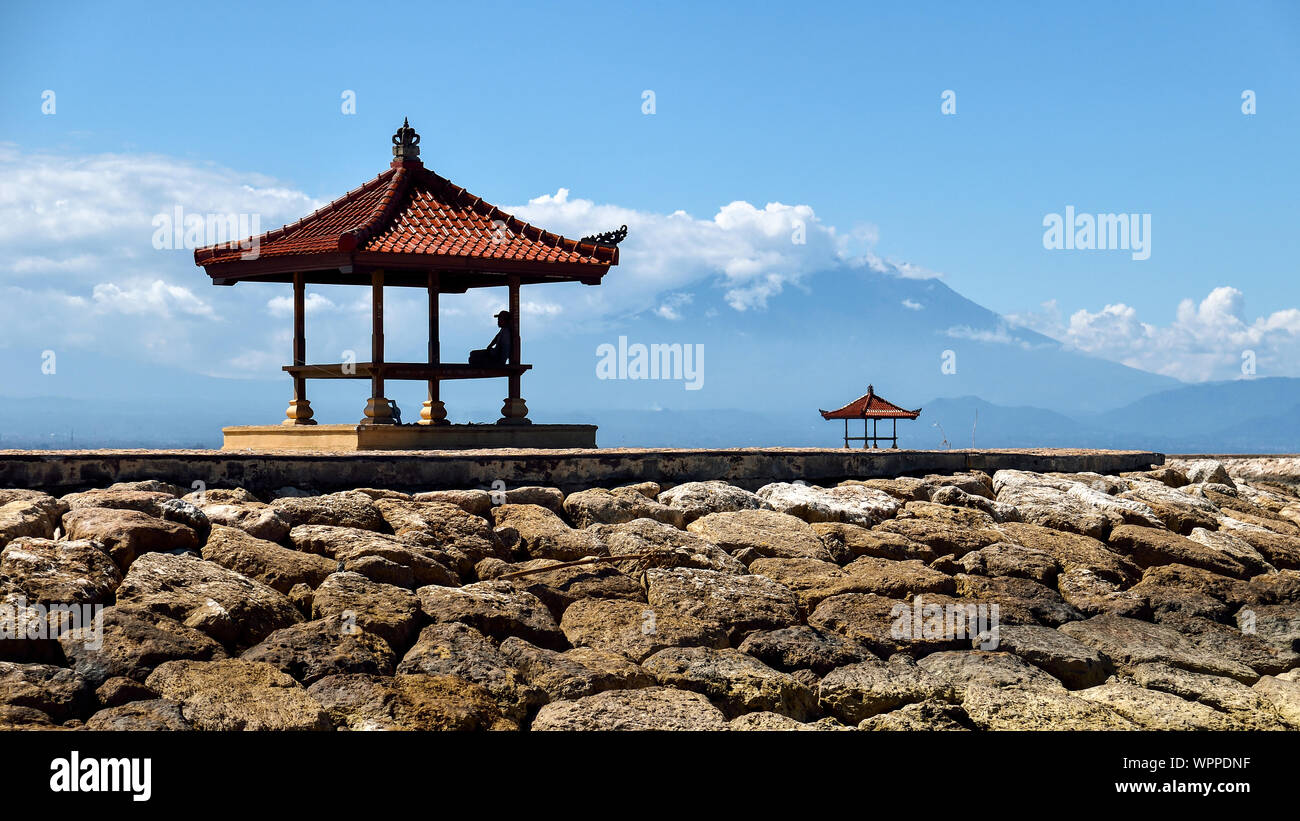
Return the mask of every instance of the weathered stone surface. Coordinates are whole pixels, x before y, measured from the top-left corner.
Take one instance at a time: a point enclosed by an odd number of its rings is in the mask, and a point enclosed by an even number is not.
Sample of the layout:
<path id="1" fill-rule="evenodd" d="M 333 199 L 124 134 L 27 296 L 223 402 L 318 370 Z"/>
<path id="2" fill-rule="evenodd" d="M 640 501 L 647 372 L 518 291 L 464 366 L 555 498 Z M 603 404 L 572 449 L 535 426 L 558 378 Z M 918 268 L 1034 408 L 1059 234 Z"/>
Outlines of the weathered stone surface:
<path id="1" fill-rule="evenodd" d="M 314 496 L 282 497 L 274 500 L 271 505 L 289 524 L 290 528 L 304 524 L 326 525 L 358 528 L 377 531 L 385 529 L 385 520 L 374 500 L 365 494 L 352 491 Z"/>
<path id="2" fill-rule="evenodd" d="M 161 504 L 176 497 L 172 493 L 164 491 L 137 490 L 128 488 L 110 489 L 95 489 L 65 495 L 62 499 L 69 511 L 91 508 L 126 510 L 132 510 L 156 517 L 161 517 Z"/>
<path id="3" fill-rule="evenodd" d="M 581 528 L 596 524 L 619 524 L 642 518 L 647 518 L 680 528 L 685 526 L 685 517 L 681 510 L 660 503 L 648 497 L 634 488 L 625 487 L 612 490 L 594 488 L 571 494 L 565 498 L 563 509 L 575 526 Z"/>
<path id="4" fill-rule="evenodd" d="M 167 699 L 155 698 L 135 701 L 105 708 L 95 713 L 86 723 L 86 729 L 94 731 L 190 731 L 195 729 L 194 725 L 184 717 L 181 704 Z"/>
<path id="5" fill-rule="evenodd" d="M 359 529 L 318 525 L 301 525 L 293 528 L 288 537 L 298 550 L 330 557 L 344 565 L 344 570 L 351 570 L 374 580 L 392 584 L 396 582 L 378 578 L 379 572 L 375 565 L 365 563 L 366 559 L 382 559 L 409 570 L 411 580 L 417 585 L 437 584 L 450 585 L 459 584 L 459 576 L 453 568 L 460 560 L 460 556 L 436 548 L 413 544 L 393 536 Z"/>
<path id="6" fill-rule="evenodd" d="M 308 688 L 308 693 L 323 705 L 337 728 L 356 731 L 392 730 L 431 731 L 517 730 L 516 723 L 505 718 L 489 692 L 482 686 L 451 675 L 400 674 L 392 677 L 367 674 L 342 674 L 322 678 Z"/>
<path id="7" fill-rule="evenodd" d="M 1253 573 L 1235 559 L 1168 530 L 1128 525 L 1122 525 L 1112 531 L 1109 538 L 1109 545 L 1128 556 L 1139 566 L 1145 568 L 1158 565 L 1179 564 L 1202 568 L 1219 574 L 1247 579 Z"/>
<path id="8" fill-rule="evenodd" d="M 867 579 L 856 580 L 834 563 L 813 559 L 777 558 L 756 559 L 750 566 L 750 572 L 772 579 L 793 591 L 801 608 L 812 609 L 825 598 L 842 593 L 859 592 L 877 592 Z"/>
<path id="9" fill-rule="evenodd" d="M 1039 624 L 1054 626 L 1070 621 L 1084 618 L 1084 614 L 1065 601 L 1057 591 L 1028 579 L 1012 577 L 990 577 L 959 574 L 955 577 L 957 595 L 972 601 L 998 605 L 1000 622 L 1006 624 Z"/>
<path id="10" fill-rule="evenodd" d="M 1242 725 L 1228 716 L 1200 703 L 1187 701 L 1175 695 L 1156 690 L 1151 690 L 1121 682 L 1100 685 L 1078 691 L 1075 695 L 1106 707 L 1142 728 L 1152 730 L 1179 731 L 1209 730 L 1218 731 L 1242 729 Z"/>
<path id="11" fill-rule="evenodd" d="M 1253 685 L 1253 689 L 1269 701 L 1273 709 L 1281 718 L 1285 722 L 1295 729 L 1300 729 L 1300 683 L 1279 679 L 1272 676 L 1263 676 Z"/>
<path id="12" fill-rule="evenodd" d="M 96 541 L 112 557 L 120 569 L 126 572 L 137 557 L 152 551 L 197 550 L 200 544 L 198 536 L 191 528 L 131 509 L 121 509 L 101 507 L 73 508 L 63 516 L 63 528 L 70 539 Z"/>
<path id="13" fill-rule="evenodd" d="M 893 561 L 870 556 L 863 556 L 844 567 L 844 573 L 852 580 L 858 589 L 851 592 L 868 592 L 883 596 L 902 599 L 913 595 L 925 593 L 952 593 L 956 589 L 953 577 L 930 568 L 917 560 Z"/>
<path id="14" fill-rule="evenodd" d="M 1280 569 L 1300 569 L 1300 537 L 1276 533 L 1261 527 L 1252 526 L 1229 517 L 1220 520 L 1221 533 L 1225 530 L 1254 548 L 1271 565 Z"/>
<path id="15" fill-rule="evenodd" d="M 767 508 L 767 504 L 755 494 L 722 481 L 687 482 L 661 492 L 657 498 L 660 503 L 681 511 L 687 524 L 705 515 L 715 513 Z"/>
<path id="16" fill-rule="evenodd" d="M 966 651 L 944 651 L 928 655 L 917 662 L 918 667 L 946 684 L 959 700 L 963 698 L 968 686 L 975 685 L 1027 689 L 1042 688 L 1058 690 L 1065 689 L 1062 683 L 1052 675 L 1010 653 L 970 650 Z"/>
<path id="17" fill-rule="evenodd" d="M 1300 571 L 1290 570 L 1283 570 L 1261 574 L 1250 579 L 1248 585 L 1250 592 L 1249 604 L 1277 604 L 1300 603 Z"/>
<path id="18" fill-rule="evenodd" d="M 1126 557 L 1108 547 L 1102 542 L 1084 535 L 1054 530 L 1042 526 L 1026 523 L 1004 523 L 997 526 L 1002 541 L 1008 541 L 1025 547 L 1044 551 L 1054 557 L 1066 572 L 1078 568 L 1084 568 L 1104 578 L 1126 585 L 1136 581 L 1141 572 L 1140 568 Z"/>
<path id="19" fill-rule="evenodd" d="M 274 542 L 281 542 L 290 531 L 290 523 L 279 511 L 269 505 L 258 503 L 224 503 L 205 505 L 202 509 L 211 524 L 237 528 L 256 538 Z"/>
<path id="20" fill-rule="evenodd" d="M 1120 585 L 1110 578 L 1083 567 L 1075 567 L 1060 574 L 1057 581 L 1057 588 L 1065 601 L 1085 615 L 1098 615 L 1104 613 L 1112 613 L 1132 618 L 1149 619 L 1151 614 L 1149 603 L 1145 596 L 1121 589 Z"/>
<path id="21" fill-rule="evenodd" d="M 687 529 L 733 554 L 748 548 L 761 557 L 791 558 L 809 558 L 831 561 L 832 557 L 814 530 L 804 521 L 792 515 L 770 510 L 742 510 L 740 511 L 708 514 L 690 523 Z"/>
<path id="22" fill-rule="evenodd" d="M 511 637 L 501 643 L 500 651 L 528 683 L 543 690 L 549 700 L 571 700 L 613 689 L 629 689 L 652 686 L 656 683 L 655 677 L 648 671 L 619 654 L 586 647 L 575 648 L 561 652 L 538 647 L 519 638 Z"/>
<path id="23" fill-rule="evenodd" d="M 504 504 L 521 505 L 538 505 L 549 509 L 558 514 L 563 512 L 564 493 L 556 487 L 525 486 L 505 491 Z"/>
<path id="24" fill-rule="evenodd" d="M 972 528 L 968 525 L 935 517 L 911 515 L 887 521 L 875 528 L 873 532 L 880 534 L 889 533 L 903 538 L 910 542 L 919 542 L 931 548 L 934 556 L 951 555 L 959 558 L 967 553 L 980 549 L 1003 539 L 1000 533 L 990 528 Z M 914 505 L 927 505 L 931 503 L 908 503 Z M 925 508 L 918 508 L 923 511 L 930 512 Z M 934 505 L 938 509 L 944 506 Z M 960 510 L 953 508 L 945 510 Z"/>
<path id="25" fill-rule="evenodd" d="M 561 561 L 575 560 L 589 556 L 607 555 L 608 549 L 597 535 L 590 531 L 571 528 L 555 512 L 543 506 L 530 504 L 505 504 L 493 508 L 491 512 L 496 527 L 500 529 L 512 529 L 518 533 L 520 547 L 527 556 L 534 559 L 553 559 Z"/>
<path id="26" fill-rule="evenodd" d="M 183 499 L 202 508 L 207 506 L 232 504 L 236 505 L 261 503 L 257 496 L 246 489 L 238 487 L 234 488 L 207 488 L 184 494 Z"/>
<path id="27" fill-rule="evenodd" d="M 773 509 L 799 518 L 807 522 L 841 522 L 870 527 L 894 516 L 900 508 L 898 501 L 886 492 L 861 485 L 846 485 L 830 488 L 824 488 L 812 485 L 779 482 L 765 485 L 755 494 Z"/>
<path id="28" fill-rule="evenodd" d="M 1215 460 L 1198 460 L 1182 464 L 1182 471 L 1190 483 L 1208 483 L 1224 485 L 1231 487 L 1236 487 L 1223 464 Z"/>
<path id="29" fill-rule="evenodd" d="M 422 618 L 417 597 L 406 589 L 373 581 L 357 573 L 344 572 L 331 574 L 314 592 L 312 602 L 312 618 L 317 619 L 338 616 L 383 639 L 398 653 L 409 647 Z"/>
<path id="30" fill-rule="evenodd" d="M 866 529 L 856 525 L 833 522 L 823 522 L 812 524 L 814 532 L 818 534 L 836 562 L 846 564 L 859 557 L 870 556 L 894 560 L 907 560 L 916 559 L 928 563 L 937 557 L 936 549 L 927 544 L 917 542 L 897 533 Z"/>
<path id="31" fill-rule="evenodd" d="M 1127 672 L 1137 684 L 1149 690 L 1169 693 L 1193 703 L 1200 703 L 1227 714 L 1248 729 L 1267 730 L 1282 729 L 1286 727 L 1267 699 L 1250 687 L 1232 678 L 1197 673 L 1158 663 L 1139 664 Z"/>
<path id="32" fill-rule="evenodd" d="M 908 704 L 896 710 L 876 715 L 864 720 L 857 725 L 858 730 L 895 732 L 902 731 L 967 731 L 971 729 L 969 719 L 962 708 L 958 705 L 936 700 L 928 700 Z"/>
<path id="33" fill-rule="evenodd" d="M 1095 649 L 1076 640 L 1056 629 L 1035 625 L 1005 625 L 998 629 L 998 649 L 1016 655 L 1053 676 L 1070 689 L 1079 689 L 1096 686 L 1104 682 L 1112 672 L 1110 661 Z"/>
<path id="34" fill-rule="evenodd" d="M 873 659 L 833 670 L 820 681 L 819 704 L 824 711 L 847 723 L 856 724 L 874 715 L 898 709 L 908 704 L 931 700 L 950 701 L 956 696 L 950 685 L 930 674 L 905 657 L 895 656 L 887 662 Z"/>
<path id="35" fill-rule="evenodd" d="M 898 477 L 896 478 L 880 478 L 864 480 L 848 480 L 841 482 L 841 486 L 851 486 L 856 485 L 881 490 L 902 502 L 928 500 L 932 484 L 924 479 L 912 477 Z"/>
<path id="36" fill-rule="evenodd" d="M 15 497 L 11 495 L 4 498 L 0 504 L 0 548 L 18 537 L 53 538 L 56 528 L 60 526 L 62 517 L 68 510 L 66 503 L 46 494 L 31 491 L 29 495 Z"/>
<path id="37" fill-rule="evenodd" d="M 1172 488 L 1161 482 L 1152 480 L 1128 480 L 1128 489 L 1119 494 L 1120 498 L 1129 499 L 1143 503 L 1150 507 L 1169 530 L 1185 535 L 1190 534 L 1196 527 L 1216 529 L 1219 511 L 1211 501 Z"/>
<path id="38" fill-rule="evenodd" d="M 419 502 L 436 502 L 454 504 L 466 512 L 473 515 L 488 518 L 492 507 L 492 494 L 484 490 L 470 489 L 472 490 L 445 490 L 424 492 L 415 494 L 413 500 Z"/>
<path id="39" fill-rule="evenodd" d="M 960 649 L 968 645 L 973 635 L 957 635 L 942 631 L 926 631 L 924 619 L 917 629 L 912 629 L 915 618 L 915 600 L 907 602 L 870 594 L 842 594 L 825 599 L 808 617 L 808 625 L 821 631 L 836 633 L 863 645 L 876 655 L 884 657 L 905 652 L 915 656 L 943 650 Z M 927 594 L 920 597 L 922 611 L 925 606 L 945 607 L 972 604 L 941 594 Z"/>
<path id="40" fill-rule="evenodd" d="M 392 675 L 397 659 L 392 649 L 385 640 L 337 614 L 325 618 L 297 624 L 274 632 L 257 645 L 244 652 L 240 658 L 246 661 L 265 662 L 306 685 L 327 676 L 358 673 L 378 675 Z"/>
<path id="41" fill-rule="evenodd" d="M 771 667 L 787 672 L 810 670 L 819 677 L 836 668 L 874 658 L 870 651 L 858 643 L 833 632 L 824 632 L 805 625 L 796 625 L 775 630 L 752 633 L 739 645 L 740 652 L 749 654 Z"/>
<path id="42" fill-rule="evenodd" d="M 0 707 L 25 707 L 43 712 L 56 723 L 84 716 L 92 702 L 92 691 L 86 679 L 71 670 L 51 665 L 0 662 Z"/>
<path id="43" fill-rule="evenodd" d="M 1024 522 L 1077 533 L 1099 539 L 1105 538 L 1111 529 L 1127 522 L 1163 527 L 1155 513 L 1144 503 L 1130 499 L 1119 499 L 1081 482 L 1022 471 L 1000 470 L 993 476 L 998 500 L 1016 507 Z"/>
<path id="44" fill-rule="evenodd" d="M 107 679 L 95 689 L 94 698 L 95 703 L 101 708 L 114 707 L 134 701 L 148 700 L 157 698 L 157 693 L 139 681 L 121 676 L 116 676 Z"/>
<path id="45" fill-rule="evenodd" d="M 728 722 L 728 731 L 747 732 L 808 731 L 816 728 L 784 715 L 773 712 L 761 711 L 743 714 Z"/>
<path id="46" fill-rule="evenodd" d="M 459 551 L 469 558 L 470 566 L 487 557 L 509 559 L 509 552 L 486 519 L 470 514 L 453 504 L 438 502 L 423 502 L 382 499 L 375 503 L 395 535 L 405 541 L 422 546 Z"/>
<path id="47" fill-rule="evenodd" d="M 125 677 L 142 682 L 158 665 L 167 661 L 183 659 L 206 661 L 227 656 L 221 644 L 208 635 L 167 616 L 142 607 L 125 604 L 104 609 L 99 617 L 101 636 L 96 636 L 95 626 L 80 627 L 64 632 L 58 640 L 72 669 L 93 685 L 98 685 L 113 677 Z"/>
<path id="48" fill-rule="evenodd" d="M 40 710 L 28 707 L 12 705 L 0 704 L 0 731 L 25 730 L 55 730 L 59 729 L 47 714 Z"/>
<path id="49" fill-rule="evenodd" d="M 1139 727 L 1107 706 L 1083 698 L 1063 690 L 1002 688 L 983 685 L 971 685 L 967 689 L 961 705 L 976 727 L 987 730 L 1131 730 Z"/>
<path id="50" fill-rule="evenodd" d="M 1250 684 L 1259 677 L 1251 668 L 1238 662 L 1227 661 L 1215 654 L 1205 651 L 1171 628 L 1105 613 L 1087 620 L 1063 625 L 1059 629 L 1067 635 L 1097 649 L 1119 666 L 1130 667 L 1148 662 L 1160 662 L 1191 671 L 1233 677 Z"/>
<path id="51" fill-rule="evenodd" d="M 301 583 L 315 588 L 337 569 L 337 563 L 321 556 L 285 548 L 275 543 L 256 538 L 238 529 L 215 524 L 201 554 L 204 559 L 258 581 L 286 595 L 297 584 Z"/>
<path id="52" fill-rule="evenodd" d="M 638 568 L 657 567 L 661 568 L 692 567 L 734 573 L 745 573 L 746 569 L 743 563 L 710 541 L 694 533 L 680 530 L 669 525 L 647 519 L 639 519 L 629 523 L 617 525 L 594 525 L 585 531 L 595 535 L 604 546 L 609 555 L 647 555 L 636 564 Z"/>
<path id="53" fill-rule="evenodd" d="M 752 711 L 772 711 L 803 721 L 815 713 L 817 697 L 811 690 L 789 675 L 773 669 L 751 656 L 737 650 L 692 647 L 663 649 L 646 659 L 641 666 L 657 678 L 660 684 L 698 692 L 707 696 L 731 718 Z"/>
<path id="54" fill-rule="evenodd" d="M 1300 664 L 1300 654 L 1290 647 L 1277 647 L 1262 640 L 1258 635 L 1245 633 L 1236 627 L 1207 618 L 1176 611 L 1166 611 L 1155 616 L 1160 623 L 1175 630 L 1205 652 L 1217 655 L 1222 659 L 1247 666 L 1259 674 L 1277 674 Z"/>
<path id="55" fill-rule="evenodd" d="M 576 647 L 584 646 L 619 654 L 639 663 L 652 654 L 668 647 L 702 646 L 720 648 L 728 646 L 727 632 L 718 624 L 672 611 L 659 611 L 644 603 L 612 599 L 583 599 L 572 604 L 564 613 L 560 625 L 569 642 Z"/>
<path id="56" fill-rule="evenodd" d="M 416 643 L 406 654 L 396 669 L 399 674 L 451 675 L 480 685 L 489 692 L 507 718 L 516 722 L 522 721 L 530 708 L 545 702 L 545 691 L 526 682 L 501 651 L 477 630 L 458 622 L 430 625 L 422 630 Z"/>
<path id="57" fill-rule="evenodd" d="M 273 631 L 301 621 L 302 617 L 290 601 L 274 589 L 210 562 L 190 556 L 148 553 L 136 560 L 117 590 L 118 605 L 133 604 L 174 619 L 201 631 L 229 647 L 243 649 L 259 642 Z"/>
<path id="58" fill-rule="evenodd" d="M 291 677 L 268 664 L 237 659 L 210 661 L 170 661 L 161 665 L 148 677 L 146 684 L 166 699 L 180 703 L 183 717 L 199 729 L 224 731 L 241 730 L 328 730 L 333 726 L 320 703 L 314 699 Z"/>
<path id="59" fill-rule="evenodd" d="M 1229 530 L 1216 531 L 1203 528 L 1194 528 L 1188 537 L 1191 540 L 1235 560 L 1253 574 L 1275 572 L 1276 568 L 1257 550 L 1247 541 Z"/>
<path id="60" fill-rule="evenodd" d="M 741 575 L 691 568 L 651 569 L 644 574 L 648 605 L 658 614 L 669 614 L 692 618 L 721 627 L 735 644 L 750 632 L 781 627 L 797 622 L 799 617 L 797 599 L 790 589 L 764 576 L 758 575 Z"/>
<path id="61" fill-rule="evenodd" d="M 972 493 L 952 485 L 945 485 L 933 489 L 929 501 L 943 506 L 968 508 L 983 512 L 997 522 L 1020 521 L 1019 511 L 1012 505 L 997 501 L 980 494 Z M 983 485 L 976 484 L 977 487 L 983 488 Z"/>
<path id="62" fill-rule="evenodd" d="M 557 565 L 557 569 L 537 572 L 510 580 L 510 584 L 540 599 L 557 622 L 569 606 L 575 601 L 586 598 L 612 598 L 644 602 L 645 594 L 638 578 L 630 573 L 620 572 L 618 566 L 633 570 L 636 562 L 631 560 L 616 565 L 608 563 L 592 564 L 566 567 L 554 560 L 536 560 L 516 565 L 505 565 L 502 573 L 537 569 Z"/>
<path id="63" fill-rule="evenodd" d="M 727 725 L 724 715 L 701 694 L 665 687 L 652 687 L 632 690 L 612 690 L 570 701 L 556 701 L 543 706 L 530 726 L 533 731 L 635 731 L 639 730 L 680 731 L 725 730 Z"/>
<path id="64" fill-rule="evenodd" d="M 10 542 L 0 553 L 0 573 L 10 578 L 32 603 L 98 604 L 109 601 L 123 578 L 113 559 L 93 542 L 82 540 L 67 540 L 55 541 L 43 538 L 21 537 Z"/>
<path id="65" fill-rule="evenodd" d="M 1238 627 L 1278 651 L 1290 654 L 1300 652 L 1300 604 L 1265 604 L 1246 607 L 1237 613 L 1235 619 Z"/>
<path id="66" fill-rule="evenodd" d="M 569 644 L 544 603 L 537 597 L 505 581 L 484 581 L 460 587 L 427 586 L 416 590 L 422 611 L 435 623 L 461 622 L 498 639 L 515 636 L 549 649 L 562 650 Z"/>
<path id="67" fill-rule="evenodd" d="M 1054 586 L 1062 566 L 1050 553 L 1008 542 L 999 542 L 964 555 L 959 563 L 968 574 L 988 576 L 1008 576 L 1028 579 L 1047 586 Z"/>

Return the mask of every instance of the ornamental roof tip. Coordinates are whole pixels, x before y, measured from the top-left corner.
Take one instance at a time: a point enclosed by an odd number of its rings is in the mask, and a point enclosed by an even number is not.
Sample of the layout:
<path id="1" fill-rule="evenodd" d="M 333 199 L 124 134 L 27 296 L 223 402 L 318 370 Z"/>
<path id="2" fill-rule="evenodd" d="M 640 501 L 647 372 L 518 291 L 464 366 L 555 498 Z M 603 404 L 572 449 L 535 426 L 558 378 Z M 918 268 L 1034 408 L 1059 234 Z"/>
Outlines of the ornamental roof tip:
<path id="1" fill-rule="evenodd" d="M 409 118 L 404 118 L 403 124 L 394 134 L 391 139 L 393 145 L 392 149 L 394 158 L 400 160 L 407 159 L 418 160 L 420 152 L 419 148 L 420 136 L 409 124 Z"/>
<path id="2" fill-rule="evenodd" d="M 622 225 L 620 228 L 605 232 L 582 237 L 580 242 L 608 246 L 616 246 L 627 237 L 628 229 L 628 225 Z"/>

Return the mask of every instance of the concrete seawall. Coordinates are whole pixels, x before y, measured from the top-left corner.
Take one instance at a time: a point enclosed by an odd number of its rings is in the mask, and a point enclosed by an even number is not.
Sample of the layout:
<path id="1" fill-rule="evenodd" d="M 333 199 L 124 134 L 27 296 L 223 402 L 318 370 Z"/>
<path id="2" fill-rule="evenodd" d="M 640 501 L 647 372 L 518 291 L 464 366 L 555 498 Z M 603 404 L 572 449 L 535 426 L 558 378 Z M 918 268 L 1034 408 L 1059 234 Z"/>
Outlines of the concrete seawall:
<path id="1" fill-rule="evenodd" d="M 1065 450 L 1052 449 L 930 451 L 793 448 L 745 448 L 737 449 L 615 449 L 317 452 L 275 452 L 172 450 L 0 451 L 0 487 L 64 490 L 105 486 L 114 482 L 158 479 L 189 488 L 201 481 L 206 487 L 241 487 L 261 491 L 293 486 L 321 491 L 361 487 L 430 489 L 488 487 L 498 479 L 510 487 L 535 484 L 557 486 L 566 490 L 600 486 L 607 487 L 647 480 L 665 483 L 720 479 L 751 489 L 773 481 L 803 480 L 824 485 L 848 478 L 870 478 L 980 470 L 1018 469 L 1042 472 L 1094 472 L 1107 474 L 1146 469 L 1164 462 L 1164 454 L 1143 451 Z"/>

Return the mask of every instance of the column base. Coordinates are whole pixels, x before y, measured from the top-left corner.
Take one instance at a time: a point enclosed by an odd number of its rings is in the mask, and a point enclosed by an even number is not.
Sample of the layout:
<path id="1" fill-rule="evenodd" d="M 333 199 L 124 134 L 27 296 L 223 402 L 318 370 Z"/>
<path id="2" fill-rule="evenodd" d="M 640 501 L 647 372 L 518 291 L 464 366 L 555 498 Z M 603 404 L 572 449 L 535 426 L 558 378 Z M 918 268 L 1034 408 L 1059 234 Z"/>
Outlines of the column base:
<path id="1" fill-rule="evenodd" d="M 308 400 L 296 400 L 292 399 L 286 412 L 287 418 L 280 424 L 285 425 L 314 425 L 318 423 L 312 418 L 314 414 L 311 408 Z"/>
<path id="2" fill-rule="evenodd" d="M 524 400 L 520 398 L 506 398 L 502 408 L 503 417 L 497 421 L 497 425 L 527 425 L 532 423 L 527 417 L 528 410 Z"/>
<path id="3" fill-rule="evenodd" d="M 364 425 L 397 425 L 392 413 L 392 408 L 390 400 L 381 397 L 368 399 L 364 412 L 364 418 L 358 423 Z"/>
<path id="4" fill-rule="evenodd" d="M 441 401 L 433 401 L 427 400 L 423 403 L 418 424 L 425 425 L 444 425 L 448 424 L 445 404 Z"/>

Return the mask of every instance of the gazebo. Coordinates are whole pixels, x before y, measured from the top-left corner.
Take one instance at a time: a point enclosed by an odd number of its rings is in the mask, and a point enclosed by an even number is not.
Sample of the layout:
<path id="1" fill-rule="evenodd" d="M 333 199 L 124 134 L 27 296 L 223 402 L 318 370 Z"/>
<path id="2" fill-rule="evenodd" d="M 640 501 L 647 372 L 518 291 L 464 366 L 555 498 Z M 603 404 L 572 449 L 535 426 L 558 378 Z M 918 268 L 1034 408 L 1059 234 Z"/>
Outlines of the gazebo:
<path id="1" fill-rule="evenodd" d="M 626 235 L 627 228 L 574 240 L 542 230 L 511 216 L 426 168 L 420 160 L 420 136 L 405 121 L 392 138 L 392 164 L 377 177 L 300 220 L 254 238 L 196 249 L 195 260 L 217 285 L 231 286 L 241 282 L 290 283 L 293 290 L 293 363 L 283 368 L 292 378 L 293 396 L 282 424 L 225 428 L 225 448 L 355 449 L 477 447 L 595 447 L 594 425 L 532 425 L 521 391 L 521 376 L 532 367 L 521 360 L 520 289 L 523 285 L 569 282 L 597 285 L 619 258 L 618 244 Z M 306 357 L 305 295 L 308 284 L 357 285 L 370 287 L 372 308 L 371 356 L 368 362 L 309 364 Z M 476 362 L 442 361 L 439 342 L 439 296 L 487 287 L 507 288 L 509 310 L 498 315 L 504 349 Z M 425 362 L 389 362 L 384 355 L 383 299 L 385 286 L 422 288 L 428 293 L 428 354 Z M 439 386 L 444 380 L 506 378 L 509 384 L 499 420 L 493 425 L 449 425 Z M 305 388 L 309 379 L 357 379 L 371 382 L 363 418 L 356 425 L 317 425 Z M 425 381 L 429 390 L 416 424 L 398 425 L 384 387 L 389 380 Z"/>
<path id="2" fill-rule="evenodd" d="M 850 403 L 834 411 L 818 410 L 825 420 L 844 419 L 844 448 L 850 447 L 850 441 L 862 441 L 864 449 L 868 447 L 877 448 L 880 441 L 891 441 L 891 448 L 897 448 L 897 419 L 916 420 L 922 409 L 906 410 L 875 394 L 873 385 L 869 385 L 867 393 Z M 849 437 L 849 419 L 864 419 L 864 434 L 860 437 Z M 880 419 L 893 419 L 893 432 L 891 436 L 878 436 L 878 423 Z"/>

